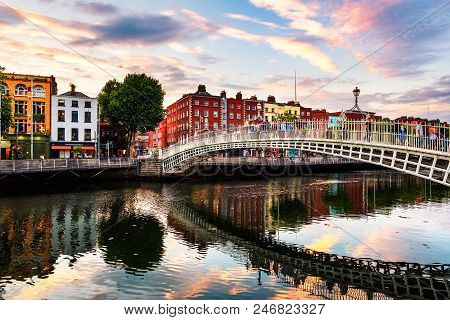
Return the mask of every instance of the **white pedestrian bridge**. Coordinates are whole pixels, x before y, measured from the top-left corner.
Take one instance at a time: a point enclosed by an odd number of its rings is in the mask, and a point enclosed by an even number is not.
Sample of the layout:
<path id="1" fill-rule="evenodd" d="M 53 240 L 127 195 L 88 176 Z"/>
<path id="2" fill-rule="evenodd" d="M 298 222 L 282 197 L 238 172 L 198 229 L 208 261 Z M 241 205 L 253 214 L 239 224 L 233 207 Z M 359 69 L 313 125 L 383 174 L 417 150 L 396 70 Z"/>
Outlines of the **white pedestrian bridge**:
<path id="1" fill-rule="evenodd" d="M 185 139 L 161 151 L 157 156 L 162 163 L 163 173 L 171 172 L 185 163 L 191 163 L 203 155 L 220 151 L 236 149 L 248 149 L 267 150 L 267 148 L 274 148 L 304 151 L 361 161 L 388 168 L 436 182 L 450 187 L 450 127 L 446 125 L 428 125 L 395 123 L 388 121 L 347 121 L 335 122 L 321 121 L 306 121 L 260 124 L 220 131 L 207 132 Z"/>

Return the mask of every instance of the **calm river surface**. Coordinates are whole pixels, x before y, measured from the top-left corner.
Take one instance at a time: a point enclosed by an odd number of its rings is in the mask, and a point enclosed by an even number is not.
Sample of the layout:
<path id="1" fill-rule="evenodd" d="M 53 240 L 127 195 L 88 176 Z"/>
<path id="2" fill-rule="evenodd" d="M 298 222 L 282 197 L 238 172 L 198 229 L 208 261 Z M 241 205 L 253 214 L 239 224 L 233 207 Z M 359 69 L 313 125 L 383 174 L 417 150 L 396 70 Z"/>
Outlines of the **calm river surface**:
<path id="1" fill-rule="evenodd" d="M 172 184 L 147 183 L 116 185 L 108 184 L 66 192 L 36 195 L 0 196 L 0 299 L 303 299 L 324 298 L 339 299 L 392 298 L 382 293 L 369 293 L 364 287 L 346 286 L 311 273 L 303 273 L 275 254 L 262 253 L 257 241 L 251 240 L 248 235 L 271 238 L 280 242 L 323 252 L 359 258 L 368 258 L 393 262 L 450 263 L 450 215 L 449 190 L 415 178 L 395 173 L 378 171 L 320 175 L 313 177 L 291 177 L 242 181 L 196 182 L 188 181 Z M 198 219 L 183 212 L 184 206 L 198 213 Z"/>

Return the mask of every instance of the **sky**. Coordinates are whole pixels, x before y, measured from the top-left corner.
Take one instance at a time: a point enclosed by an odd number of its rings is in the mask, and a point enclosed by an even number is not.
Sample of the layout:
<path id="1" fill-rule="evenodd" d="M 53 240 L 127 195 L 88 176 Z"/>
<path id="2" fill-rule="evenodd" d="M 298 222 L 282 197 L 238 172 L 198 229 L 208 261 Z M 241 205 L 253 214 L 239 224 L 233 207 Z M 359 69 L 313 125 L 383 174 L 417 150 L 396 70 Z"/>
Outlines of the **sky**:
<path id="1" fill-rule="evenodd" d="M 199 84 L 205 84 L 209 93 L 217 95 L 224 89 L 230 97 L 241 91 L 245 97 L 256 95 L 265 101 L 269 95 L 274 95 L 279 103 L 294 100 L 294 74 L 297 73 L 297 99 L 305 107 L 338 111 L 352 107 L 354 103 L 352 91 L 356 85 L 361 89 L 360 104 L 362 109 L 393 118 L 404 115 L 437 118 L 450 122 L 450 0 L 444 0 L 234 0 L 178 0 L 172 1 L 134 0 L 0 0 L 0 65 L 10 72 L 56 76 L 60 93 L 68 92 L 70 83 L 77 84 L 77 90 L 96 97 L 106 81 L 116 78 L 121 81 L 129 73 L 145 73 L 159 79 L 166 93 L 164 105 L 170 105 L 185 93 L 195 92 Z"/>

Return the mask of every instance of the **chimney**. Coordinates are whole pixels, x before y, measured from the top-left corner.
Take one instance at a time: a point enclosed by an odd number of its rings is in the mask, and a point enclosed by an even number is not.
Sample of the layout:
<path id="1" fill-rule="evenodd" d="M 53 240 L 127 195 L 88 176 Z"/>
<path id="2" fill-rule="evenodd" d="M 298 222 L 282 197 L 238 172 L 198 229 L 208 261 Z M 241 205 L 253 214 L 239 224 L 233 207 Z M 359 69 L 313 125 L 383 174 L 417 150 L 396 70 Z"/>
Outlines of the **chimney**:
<path id="1" fill-rule="evenodd" d="M 226 92 L 227 91 L 223 90 L 220 95 L 222 98 L 226 98 Z"/>
<path id="2" fill-rule="evenodd" d="M 75 91 L 76 87 L 74 84 L 70 84 L 71 90 L 71 95 L 74 96 L 75 95 Z"/>
<path id="3" fill-rule="evenodd" d="M 267 102 L 270 103 L 276 103 L 276 100 L 274 96 L 273 95 L 269 95 L 267 99 Z"/>
<path id="4" fill-rule="evenodd" d="M 202 93 L 206 93 L 206 86 L 201 84 L 198 86 L 198 92 Z"/>
<path id="5" fill-rule="evenodd" d="M 236 95 L 236 100 L 242 100 L 242 94 L 240 90 Z"/>
<path id="6" fill-rule="evenodd" d="M 252 95 L 250 99 L 253 100 L 257 100 L 257 96 L 255 95 L 253 95 L 253 97 Z"/>

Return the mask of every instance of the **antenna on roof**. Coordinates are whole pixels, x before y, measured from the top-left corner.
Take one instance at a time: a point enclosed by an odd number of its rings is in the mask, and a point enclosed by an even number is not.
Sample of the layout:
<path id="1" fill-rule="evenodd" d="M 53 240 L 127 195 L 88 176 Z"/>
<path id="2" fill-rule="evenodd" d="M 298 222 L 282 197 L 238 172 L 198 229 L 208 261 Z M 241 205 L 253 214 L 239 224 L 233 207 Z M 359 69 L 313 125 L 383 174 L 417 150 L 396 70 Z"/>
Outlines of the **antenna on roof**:
<path id="1" fill-rule="evenodd" d="M 297 82 L 296 69 L 295 72 L 295 85 L 294 83 L 295 87 L 295 96 L 294 101 L 297 102 Z"/>

